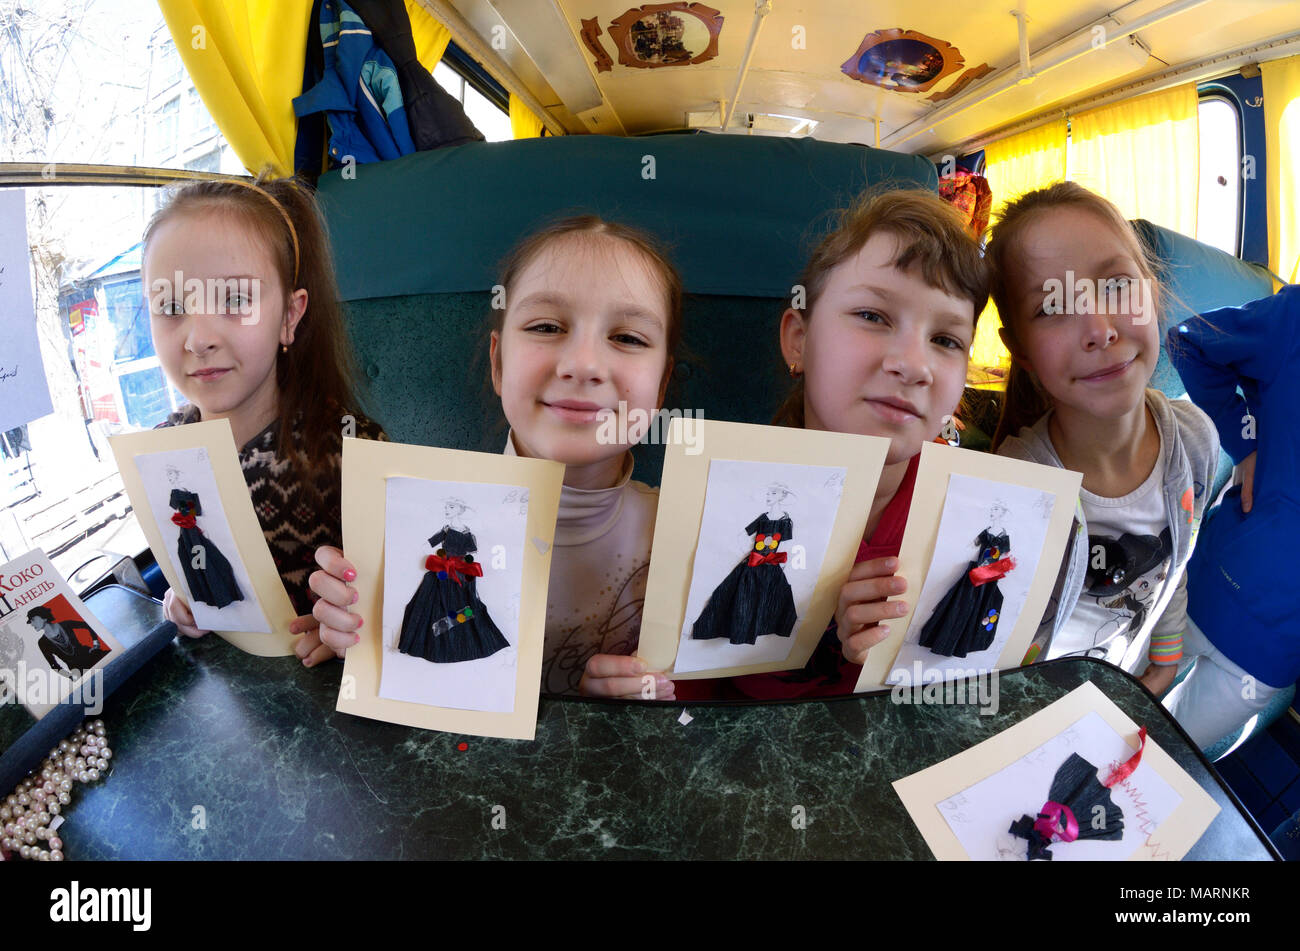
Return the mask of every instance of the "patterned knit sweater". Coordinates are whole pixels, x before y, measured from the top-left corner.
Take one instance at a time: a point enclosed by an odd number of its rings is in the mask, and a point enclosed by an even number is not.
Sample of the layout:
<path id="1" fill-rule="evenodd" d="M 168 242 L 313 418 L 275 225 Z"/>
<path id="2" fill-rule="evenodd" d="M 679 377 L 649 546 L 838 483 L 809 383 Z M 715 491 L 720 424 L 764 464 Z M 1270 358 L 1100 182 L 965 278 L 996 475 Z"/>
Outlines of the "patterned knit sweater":
<path id="1" fill-rule="evenodd" d="M 290 463 L 276 454 L 279 432 L 278 418 L 246 443 L 239 451 L 238 456 L 256 514 L 273 558 L 294 608 L 300 615 L 310 613 L 315 597 L 308 588 L 307 579 L 316 568 L 314 552 L 321 545 L 342 546 L 341 521 L 341 466 L 342 434 L 334 435 L 326 458 L 315 460 L 313 475 L 321 502 L 311 501 L 299 483 L 289 479 Z M 357 413 L 354 436 L 359 438 L 388 440 L 380 425 Z M 188 406 L 170 415 L 158 428 L 198 422 L 198 407 Z"/>

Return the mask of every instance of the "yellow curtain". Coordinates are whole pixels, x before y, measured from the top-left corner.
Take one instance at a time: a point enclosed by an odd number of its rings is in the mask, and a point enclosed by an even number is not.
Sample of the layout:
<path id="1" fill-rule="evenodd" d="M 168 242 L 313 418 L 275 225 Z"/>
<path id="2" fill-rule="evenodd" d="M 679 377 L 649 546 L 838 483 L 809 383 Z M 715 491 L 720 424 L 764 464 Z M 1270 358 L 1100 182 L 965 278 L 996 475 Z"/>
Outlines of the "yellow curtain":
<path id="1" fill-rule="evenodd" d="M 159 0 L 161 9 L 180 56 L 203 102 L 245 168 L 254 174 L 269 164 L 279 176 L 292 173 L 296 126 L 291 100 L 302 92 L 306 34 L 312 0 Z"/>
<path id="2" fill-rule="evenodd" d="M 1004 205 L 1025 193 L 1065 178 L 1067 129 L 1065 120 L 1061 119 L 990 144 L 985 149 L 985 176 L 989 183 L 993 197 L 993 220 L 998 217 Z"/>
<path id="3" fill-rule="evenodd" d="M 1195 239 L 1199 177 L 1198 97 L 1194 82 L 1082 113 L 1071 118 L 1072 168 L 1071 179 L 1111 200 L 1126 218 L 1144 218 Z"/>
<path id="4" fill-rule="evenodd" d="M 517 139 L 542 136 L 543 122 L 511 92 L 509 99 L 509 114 L 513 138 Z"/>
<path id="5" fill-rule="evenodd" d="M 1028 192 L 1066 178 L 1066 121 L 1061 119 L 990 144 L 985 149 L 985 174 L 993 195 L 992 219 L 994 224 L 1005 204 Z M 1002 387 L 1004 380 L 997 372 L 1009 369 L 1011 360 L 997 333 L 1002 322 L 991 300 L 979 318 L 967 382 L 974 386 Z"/>
<path id="6" fill-rule="evenodd" d="M 1300 189 L 1295 178 L 1300 171 L 1300 55 L 1260 64 L 1266 132 L 1266 144 L 1269 266 L 1273 272 L 1292 284 L 1300 280 Z"/>
<path id="7" fill-rule="evenodd" d="M 443 56 L 451 38 L 450 31 L 438 21 L 416 0 L 405 0 L 405 5 L 410 21 L 418 59 L 422 66 L 431 72 Z"/>

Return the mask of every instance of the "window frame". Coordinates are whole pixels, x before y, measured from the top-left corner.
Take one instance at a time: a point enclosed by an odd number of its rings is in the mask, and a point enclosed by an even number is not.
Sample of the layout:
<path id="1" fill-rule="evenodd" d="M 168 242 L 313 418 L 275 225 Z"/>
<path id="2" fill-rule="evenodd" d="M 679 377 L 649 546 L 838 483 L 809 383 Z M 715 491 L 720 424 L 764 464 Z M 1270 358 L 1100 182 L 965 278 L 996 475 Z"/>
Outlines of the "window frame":
<path id="1" fill-rule="evenodd" d="M 1234 239 L 1232 243 L 1234 257 L 1241 259 L 1243 251 L 1245 231 L 1245 183 L 1242 178 L 1241 160 L 1245 155 L 1244 117 L 1240 103 L 1232 90 L 1212 82 L 1198 86 L 1198 124 L 1200 119 L 1200 109 L 1202 105 L 1214 101 L 1222 101 L 1230 107 L 1235 118 L 1234 124 L 1237 140 L 1237 154 L 1238 158 L 1236 171 L 1237 183 Z M 1201 197 L 1198 190 L 1198 206 Z"/>
<path id="2" fill-rule="evenodd" d="M 467 85 L 471 86 L 509 116 L 509 92 L 452 40 L 450 41 L 440 61 L 459 74 Z"/>

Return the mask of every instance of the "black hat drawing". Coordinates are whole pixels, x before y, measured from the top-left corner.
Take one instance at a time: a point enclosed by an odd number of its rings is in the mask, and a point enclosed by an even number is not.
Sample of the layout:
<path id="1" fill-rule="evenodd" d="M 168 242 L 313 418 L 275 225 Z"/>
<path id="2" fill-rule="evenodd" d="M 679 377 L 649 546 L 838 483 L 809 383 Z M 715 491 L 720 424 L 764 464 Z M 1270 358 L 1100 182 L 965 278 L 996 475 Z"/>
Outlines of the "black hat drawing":
<path id="1" fill-rule="evenodd" d="M 1124 533 L 1117 539 L 1099 535 L 1089 536 L 1088 568 L 1085 586 L 1086 593 L 1099 598 L 1120 593 L 1129 587 L 1132 581 L 1157 566 L 1172 554 L 1171 530 L 1166 526 L 1158 536 Z M 1096 567 L 1099 546 L 1101 550 L 1100 567 Z"/>

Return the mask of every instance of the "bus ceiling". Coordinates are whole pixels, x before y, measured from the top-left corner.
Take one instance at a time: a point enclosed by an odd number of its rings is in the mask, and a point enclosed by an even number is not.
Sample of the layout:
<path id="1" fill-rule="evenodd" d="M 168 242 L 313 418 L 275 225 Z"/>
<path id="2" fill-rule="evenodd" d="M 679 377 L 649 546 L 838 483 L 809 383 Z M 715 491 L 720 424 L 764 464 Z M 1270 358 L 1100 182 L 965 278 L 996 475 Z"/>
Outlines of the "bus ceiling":
<path id="1" fill-rule="evenodd" d="M 995 135 L 1079 108 L 1233 73 L 1245 66 L 1300 51 L 1295 0 L 1138 0 L 1116 8 L 1106 0 L 975 0 L 959 4 L 891 0 L 797 3 L 790 0 L 728 0 L 630 5 L 624 0 L 419 0 L 420 4 L 448 27 L 455 42 L 539 116 L 552 134 L 636 135 L 683 130 L 791 136 L 868 144 L 918 154 L 973 151 Z"/>

